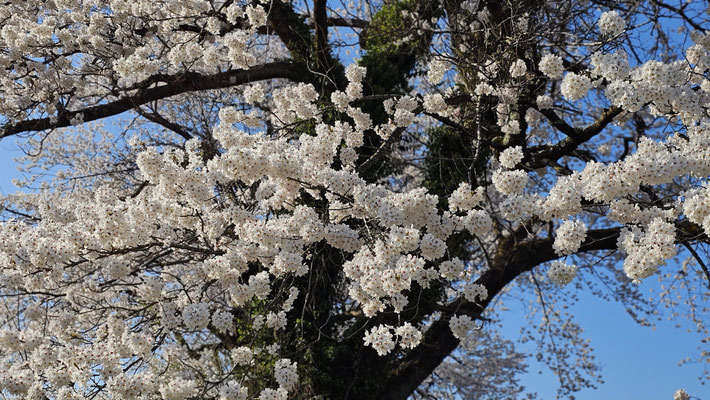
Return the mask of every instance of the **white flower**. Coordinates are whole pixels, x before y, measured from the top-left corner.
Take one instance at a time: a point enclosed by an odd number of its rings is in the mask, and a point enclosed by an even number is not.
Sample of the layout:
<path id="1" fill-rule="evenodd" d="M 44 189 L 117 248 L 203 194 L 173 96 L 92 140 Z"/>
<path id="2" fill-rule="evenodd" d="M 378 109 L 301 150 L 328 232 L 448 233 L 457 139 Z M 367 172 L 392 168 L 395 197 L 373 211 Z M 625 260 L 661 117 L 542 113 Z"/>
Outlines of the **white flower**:
<path id="1" fill-rule="evenodd" d="M 488 298 L 488 292 L 485 286 L 479 284 L 473 283 L 469 283 L 464 286 L 463 293 L 464 297 L 469 301 L 475 303 L 480 303 Z"/>
<path id="2" fill-rule="evenodd" d="M 422 338 L 422 333 L 418 330 L 411 324 L 409 322 L 405 322 L 403 325 L 395 329 L 395 334 L 400 337 L 400 343 L 402 347 L 407 348 L 413 348 L 417 346 L 420 342 Z"/>
<path id="3" fill-rule="evenodd" d="M 220 400 L 247 400 L 248 396 L 248 392 L 247 388 L 243 387 L 236 382 L 231 381 L 226 383 L 221 387 L 219 392 L 220 396 Z"/>
<path id="4" fill-rule="evenodd" d="M 442 262 L 439 266 L 439 272 L 441 276 L 445 279 L 452 280 L 459 279 L 462 277 L 464 269 L 464 264 L 459 258 L 455 258 L 450 261 L 446 261 Z"/>
<path id="5" fill-rule="evenodd" d="M 206 328 L 209 323 L 210 317 L 209 308 L 209 304 L 205 303 L 192 303 L 184 307 L 182 314 L 184 324 L 188 330 L 202 330 Z"/>
<path id="6" fill-rule="evenodd" d="M 452 211 L 463 211 L 470 210 L 477 206 L 484 198 L 484 191 L 483 187 L 479 187 L 474 191 L 468 183 L 462 182 L 457 189 L 453 192 L 449 198 L 449 209 Z"/>
<path id="7" fill-rule="evenodd" d="M 283 310 L 277 313 L 269 312 L 266 317 L 266 326 L 274 330 L 278 330 L 285 329 L 287 325 L 286 313 Z"/>
<path id="8" fill-rule="evenodd" d="M 673 400 L 690 400 L 690 395 L 683 389 L 678 389 L 674 394 L 673 396 Z"/>
<path id="9" fill-rule="evenodd" d="M 288 396 L 288 391 L 282 388 L 276 389 L 266 388 L 260 393 L 259 400 L 287 400 Z"/>
<path id="10" fill-rule="evenodd" d="M 627 276 L 635 281 L 645 278 L 655 273 L 657 267 L 676 254 L 675 243 L 675 226 L 660 217 L 652 219 L 644 233 L 638 229 L 629 230 L 627 229 L 623 230 L 618 240 L 619 248 L 623 250 L 628 254 L 624 262 L 623 269 Z"/>
<path id="11" fill-rule="evenodd" d="M 438 85 L 442 80 L 444 76 L 450 67 L 450 63 L 446 60 L 441 58 L 434 58 L 429 62 L 428 67 L 427 78 L 428 82 L 434 85 Z"/>
<path id="12" fill-rule="evenodd" d="M 598 23 L 600 31 L 604 36 L 611 37 L 616 36 L 622 33 L 625 29 L 626 23 L 622 17 L 615 11 L 608 11 L 601 14 Z"/>
<path id="13" fill-rule="evenodd" d="M 439 239 L 428 233 L 422 237 L 419 246 L 422 257 L 427 260 L 432 261 L 440 258 L 444 256 L 446 249 L 446 243 Z"/>
<path id="14" fill-rule="evenodd" d="M 591 63 L 594 67 L 591 74 L 595 77 L 602 77 L 607 79 L 612 82 L 622 80 L 627 78 L 631 71 L 627 55 L 622 49 L 614 53 L 605 53 L 597 52 L 591 55 Z"/>
<path id="15" fill-rule="evenodd" d="M 517 59 L 516 61 L 511 64 L 510 71 L 511 77 L 516 78 L 521 77 L 525 75 L 527 71 L 527 69 L 526 65 L 524 61 L 520 59 Z"/>
<path id="16" fill-rule="evenodd" d="M 160 385 L 160 392 L 162 399 L 169 400 L 184 400 L 197 395 L 199 391 L 197 387 L 197 383 L 193 380 L 189 380 L 181 378 L 174 378 Z"/>
<path id="17" fill-rule="evenodd" d="M 264 100 L 265 96 L 263 87 L 259 84 L 252 84 L 245 88 L 243 93 L 245 101 L 252 104 L 259 102 Z"/>
<path id="18" fill-rule="evenodd" d="M 552 281 L 560 286 L 564 286 L 570 282 L 576 277 L 577 271 L 577 267 L 573 265 L 569 265 L 559 260 L 554 260 L 551 264 L 547 274 L 551 281 Z"/>
<path id="19" fill-rule="evenodd" d="M 233 362 L 237 365 L 243 366 L 250 364 L 253 357 L 253 353 L 251 349 L 242 345 L 241 347 L 234 348 L 231 352 L 231 357 Z"/>
<path id="20" fill-rule="evenodd" d="M 355 64 L 349 64 L 345 71 L 346 78 L 348 79 L 349 83 L 346 88 L 345 92 L 347 96 L 349 101 L 360 99 L 362 96 L 362 80 L 366 74 L 366 68 L 359 66 Z"/>
<path id="21" fill-rule="evenodd" d="M 242 114 L 233 107 L 230 106 L 222 108 L 219 112 L 219 117 L 222 122 L 226 124 L 233 124 L 239 122 L 242 118 Z"/>
<path id="22" fill-rule="evenodd" d="M 554 79 L 558 79 L 562 77 L 564 71 L 563 60 L 561 57 L 553 54 L 547 54 L 542 57 L 539 63 L 539 68 L 541 72 L 550 78 Z"/>
<path id="23" fill-rule="evenodd" d="M 525 188 L 529 179 L 527 173 L 523 170 L 514 170 L 510 171 L 498 170 L 493 173 L 492 181 L 496 189 L 501 193 L 507 195 L 521 194 Z"/>
<path id="24" fill-rule="evenodd" d="M 331 95 L 331 101 L 335 106 L 338 111 L 345 111 L 349 105 L 350 101 L 349 96 L 345 93 L 341 91 L 334 91 Z"/>
<path id="25" fill-rule="evenodd" d="M 425 94 L 424 99 L 423 105 L 426 111 L 432 113 L 439 113 L 443 111 L 448 107 L 442 95 L 438 93 L 433 94 Z"/>
<path id="26" fill-rule="evenodd" d="M 282 251 L 275 258 L 270 271 L 274 276 L 279 277 L 287 273 L 292 273 L 296 276 L 301 276 L 307 273 L 308 269 L 302 262 L 302 256 L 297 253 Z"/>
<path id="27" fill-rule="evenodd" d="M 267 21 L 267 14 L 264 8 L 260 5 L 248 5 L 246 8 L 246 14 L 248 18 L 250 24 L 253 28 L 257 28 L 266 25 Z"/>
<path id="28" fill-rule="evenodd" d="M 574 101 L 583 98 L 592 87 L 592 83 L 589 77 L 571 72 L 568 72 L 564 77 L 560 89 L 562 94 L 569 100 Z"/>
<path id="29" fill-rule="evenodd" d="M 419 241 L 420 233 L 418 229 L 412 228 L 406 228 L 394 226 L 390 230 L 388 238 L 388 245 L 399 252 L 406 253 L 416 250 L 419 246 Z"/>
<path id="30" fill-rule="evenodd" d="M 395 348 L 395 342 L 391 330 L 391 326 L 385 325 L 380 325 L 373 328 L 365 334 L 364 339 L 365 344 L 373 347 L 377 351 L 378 355 L 382 356 L 387 354 Z"/>
<path id="31" fill-rule="evenodd" d="M 294 388 L 298 382 L 297 363 L 295 362 L 292 363 L 289 359 L 280 359 L 276 361 L 274 368 L 275 372 L 274 373 L 275 379 L 280 387 L 288 391 Z"/>
<path id="32" fill-rule="evenodd" d="M 458 315 L 451 317 L 449 325 L 451 330 L 454 336 L 460 340 L 464 339 L 468 336 L 469 332 L 475 328 L 475 324 L 474 320 L 470 317 L 466 315 Z"/>
<path id="33" fill-rule="evenodd" d="M 218 310 L 213 313 L 212 318 L 212 322 L 216 329 L 223 333 L 231 333 L 234 329 L 234 318 L 232 314 L 228 311 Z"/>
<path id="34" fill-rule="evenodd" d="M 549 96 L 545 95 L 541 95 L 536 98 L 536 104 L 540 110 L 548 109 L 552 108 L 552 107 L 554 103 L 553 99 Z"/>
<path id="35" fill-rule="evenodd" d="M 501 153 L 499 157 L 499 161 L 502 166 L 506 168 L 513 169 L 524 157 L 521 145 L 507 148 Z"/>
<path id="36" fill-rule="evenodd" d="M 571 220 L 567 220 L 560 225 L 560 226 L 557 230 L 555 240 L 553 244 L 553 248 L 558 255 L 568 255 L 576 252 L 586 237 L 587 227 L 584 222 L 577 220 L 573 221 Z"/>
<path id="37" fill-rule="evenodd" d="M 463 219 L 462 221 L 465 228 L 467 230 L 471 233 L 480 237 L 485 236 L 491 229 L 493 225 L 493 221 L 486 211 L 482 210 L 471 210 Z"/>

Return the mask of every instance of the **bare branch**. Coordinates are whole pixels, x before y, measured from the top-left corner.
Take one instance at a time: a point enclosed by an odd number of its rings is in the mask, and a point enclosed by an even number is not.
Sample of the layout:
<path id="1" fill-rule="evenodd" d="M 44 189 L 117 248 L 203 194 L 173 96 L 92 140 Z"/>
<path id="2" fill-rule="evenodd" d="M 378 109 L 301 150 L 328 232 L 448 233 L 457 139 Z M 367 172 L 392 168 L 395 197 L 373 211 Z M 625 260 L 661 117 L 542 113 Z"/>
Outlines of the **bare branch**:
<path id="1" fill-rule="evenodd" d="M 315 54 L 319 69 L 326 71 L 328 70 L 328 53 L 329 49 L 328 42 L 327 11 L 327 0 L 314 0 L 314 14 L 313 18 L 315 27 Z"/>
<path id="2" fill-rule="evenodd" d="M 708 281 L 708 287 L 710 287 L 710 271 L 702 259 L 696 251 L 688 243 L 684 242 L 683 243 L 683 244 L 689 251 L 693 256 L 700 266 L 704 272 Z"/>
<path id="3" fill-rule="evenodd" d="M 139 90 L 135 94 L 121 98 L 117 100 L 61 114 L 55 123 L 48 117 L 21 121 L 16 123 L 9 123 L 2 127 L 2 138 L 24 132 L 39 131 L 70 126 L 73 118 L 83 115 L 83 121 L 88 122 L 120 114 L 150 102 L 167 98 L 184 93 L 225 88 L 262 80 L 281 78 L 297 81 L 303 81 L 307 75 L 299 64 L 288 62 L 275 62 L 256 66 L 248 70 L 232 70 L 212 75 L 205 75 L 194 72 L 189 72 L 162 78 L 169 83 L 163 85 Z"/>
<path id="4" fill-rule="evenodd" d="M 530 149 L 534 152 L 532 161 L 525 165 L 531 169 L 535 169 L 550 165 L 557 161 L 562 157 L 571 153 L 579 146 L 598 134 L 617 116 L 624 110 L 618 107 L 612 107 L 608 109 L 605 109 L 601 116 L 593 123 L 583 128 L 575 128 L 569 125 L 552 110 L 541 110 L 541 113 L 546 116 L 552 125 L 568 137 L 551 146 L 544 146 Z"/>

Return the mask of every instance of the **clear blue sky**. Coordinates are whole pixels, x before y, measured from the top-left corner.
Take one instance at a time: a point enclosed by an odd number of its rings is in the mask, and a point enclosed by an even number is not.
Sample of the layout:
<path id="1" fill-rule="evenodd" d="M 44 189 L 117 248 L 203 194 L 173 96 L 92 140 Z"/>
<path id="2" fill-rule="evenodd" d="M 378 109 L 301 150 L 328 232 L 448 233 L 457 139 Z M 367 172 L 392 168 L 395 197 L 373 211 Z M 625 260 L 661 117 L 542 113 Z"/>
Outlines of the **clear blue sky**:
<path id="1" fill-rule="evenodd" d="M 601 373 L 604 381 L 596 390 L 583 390 L 574 396 L 579 400 L 618 399 L 671 400 L 676 389 L 683 388 L 696 399 L 710 400 L 710 386 L 701 384 L 697 379 L 709 365 L 693 364 L 678 366 L 678 362 L 685 357 L 698 354 L 701 336 L 695 333 L 688 333 L 685 328 L 676 328 L 675 323 L 665 320 L 658 323 L 656 329 L 639 326 L 626 313 L 622 304 L 602 300 L 587 292 L 582 292 L 577 303 L 571 307 L 571 312 L 585 331 L 583 337 L 590 339 L 596 358 L 602 367 Z M 555 399 L 557 378 L 546 366 L 530 358 L 528 372 L 522 379 L 522 383 L 529 391 L 538 393 L 540 399 Z M 517 340 L 522 324 L 527 324 L 522 309 L 513 309 L 501 314 L 504 335 L 510 339 Z M 651 277 L 642 284 L 645 289 L 658 288 L 655 277 Z M 518 344 L 518 351 L 535 351 L 533 343 L 527 346 Z M 705 343 L 705 351 L 710 349 Z"/>
<path id="2" fill-rule="evenodd" d="M 5 195 L 18 191 L 17 187 L 12 184 L 12 179 L 20 177 L 19 171 L 16 168 L 16 164 L 13 159 L 22 154 L 17 148 L 14 141 L 8 138 L 0 140 L 0 194 Z"/>

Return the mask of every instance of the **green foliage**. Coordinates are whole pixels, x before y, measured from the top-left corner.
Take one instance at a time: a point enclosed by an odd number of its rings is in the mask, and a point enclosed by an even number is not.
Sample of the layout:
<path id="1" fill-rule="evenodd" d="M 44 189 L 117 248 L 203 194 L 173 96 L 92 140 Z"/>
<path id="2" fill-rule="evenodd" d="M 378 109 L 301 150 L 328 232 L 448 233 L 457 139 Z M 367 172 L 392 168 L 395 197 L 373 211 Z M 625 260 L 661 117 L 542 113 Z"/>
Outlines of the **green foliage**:
<path id="1" fill-rule="evenodd" d="M 369 27 L 363 34 L 361 45 L 363 49 L 369 52 L 382 54 L 395 52 L 399 46 L 394 42 L 402 39 L 406 24 L 403 16 L 403 12 L 411 12 L 415 10 L 416 2 L 413 0 L 403 0 L 401 1 L 394 1 L 384 5 L 374 16 Z"/>
<path id="2" fill-rule="evenodd" d="M 473 158 L 472 147 L 472 138 L 465 137 L 460 133 L 444 126 L 433 128 L 428 131 L 428 148 L 425 158 L 425 178 L 423 184 L 432 194 L 436 194 L 440 198 L 441 206 L 446 206 L 445 201 L 461 182 L 467 182 L 469 165 Z"/>
<path id="3" fill-rule="evenodd" d="M 408 85 L 407 81 L 415 64 L 417 56 L 427 50 L 431 41 L 431 35 L 410 31 L 411 22 L 407 21 L 403 14 L 416 12 L 423 18 L 428 19 L 437 15 L 438 11 L 425 2 L 419 2 L 412 0 L 401 0 L 385 4 L 373 17 L 371 24 L 361 35 L 361 47 L 365 52 L 360 64 L 368 69 L 368 77 L 367 81 L 374 93 L 395 93 L 408 91 Z"/>

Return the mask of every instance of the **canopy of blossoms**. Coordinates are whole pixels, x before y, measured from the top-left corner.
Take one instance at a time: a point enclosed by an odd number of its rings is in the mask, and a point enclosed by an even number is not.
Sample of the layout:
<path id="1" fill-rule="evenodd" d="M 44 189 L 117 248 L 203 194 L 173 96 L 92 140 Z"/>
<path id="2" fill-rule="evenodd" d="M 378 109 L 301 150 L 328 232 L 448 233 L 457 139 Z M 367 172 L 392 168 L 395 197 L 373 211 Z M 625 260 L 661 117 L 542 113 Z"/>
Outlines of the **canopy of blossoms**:
<path id="1" fill-rule="evenodd" d="M 428 38 L 417 63 L 424 71 L 412 90 L 378 92 L 372 66 L 356 57 L 338 67 L 321 22 L 353 30 L 369 16 L 343 17 L 317 0 L 310 16 L 296 13 L 300 6 L 282 2 L 73 0 L 11 2 L 1 5 L 0 54 L 0 109 L 3 137 L 42 131 L 47 135 L 28 141 L 42 152 L 32 168 L 48 163 L 57 174 L 39 190 L 5 196 L 6 220 L 0 224 L 0 390 L 6 398 L 49 399 L 289 399 L 317 395 L 320 353 L 308 353 L 317 340 L 357 347 L 376 372 L 378 356 L 395 386 L 371 388 L 372 398 L 406 398 L 458 345 L 479 330 L 485 311 L 515 278 L 538 267 L 551 291 L 576 282 L 588 255 L 612 250 L 624 284 L 648 279 L 686 246 L 692 251 L 710 236 L 710 79 L 710 36 L 695 29 L 682 58 L 638 61 L 623 45 L 631 16 L 611 9 L 594 16 L 586 34 L 565 47 L 551 41 L 491 53 L 491 59 L 469 60 L 459 29 L 486 43 L 497 40 L 481 35 L 503 35 L 518 44 L 543 29 L 545 17 L 524 6 L 505 19 L 491 2 L 468 1 L 453 10 L 448 2 L 406 2 L 398 12 L 412 30 L 391 46 L 404 46 Z M 434 148 L 433 133 L 415 134 L 440 125 L 467 133 L 466 168 L 448 191 L 435 190 L 405 168 L 386 171 L 392 159 L 414 167 Z M 126 141 L 127 173 L 91 177 L 108 170 L 109 158 L 90 157 L 95 132 L 85 124 L 132 110 L 179 140 L 136 134 Z M 165 119 L 155 102 L 203 91 L 228 94 L 215 100 L 217 120 L 202 134 L 177 111 Z M 618 139 L 624 123 L 637 119 L 664 126 L 626 142 Z M 707 294 L 709 274 L 700 260 L 692 289 Z M 300 26 L 315 39 L 305 45 L 298 37 Z M 361 52 L 384 51 L 373 40 Z M 77 156 L 70 161 L 56 159 L 62 151 Z"/>

